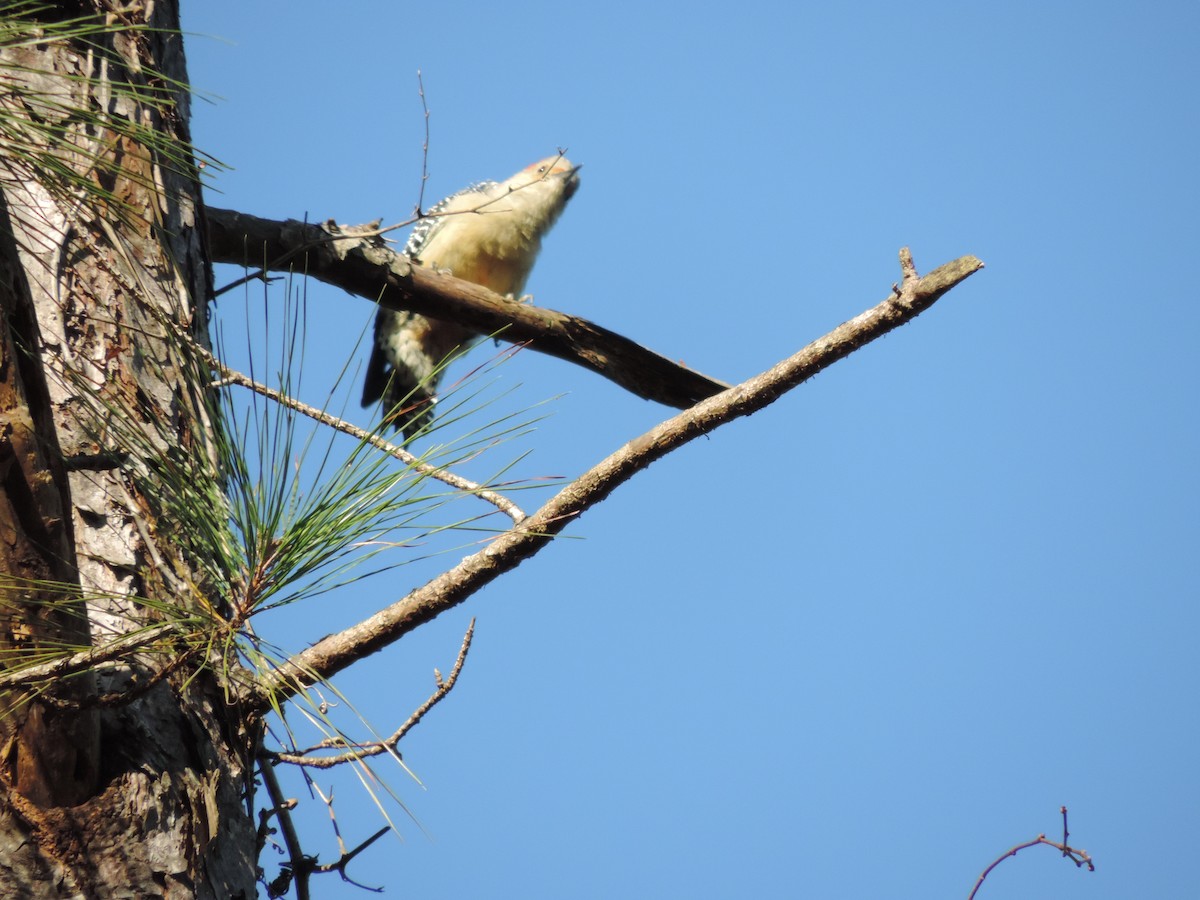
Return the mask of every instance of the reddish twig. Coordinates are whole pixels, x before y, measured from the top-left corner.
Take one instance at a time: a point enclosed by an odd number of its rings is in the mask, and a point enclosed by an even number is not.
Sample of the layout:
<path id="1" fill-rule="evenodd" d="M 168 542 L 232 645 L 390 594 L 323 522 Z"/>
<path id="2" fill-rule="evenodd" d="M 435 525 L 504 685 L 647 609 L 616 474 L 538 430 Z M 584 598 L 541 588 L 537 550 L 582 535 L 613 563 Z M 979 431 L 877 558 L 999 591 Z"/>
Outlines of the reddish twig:
<path id="1" fill-rule="evenodd" d="M 1063 856 L 1069 858 L 1079 867 L 1087 866 L 1089 871 L 1095 871 L 1094 863 L 1086 851 L 1070 847 L 1066 842 L 1069 835 L 1067 828 L 1067 808 L 1063 805 L 1060 809 L 1063 819 L 1063 842 L 1059 843 L 1048 840 L 1044 834 L 1040 834 L 1035 839 L 1014 846 L 990 864 L 981 874 L 969 895 L 967 900 L 975 900 L 977 893 L 987 876 L 1001 863 L 1006 859 L 1014 856 L 1021 850 L 1041 844 L 1047 845 L 1060 850 Z"/>

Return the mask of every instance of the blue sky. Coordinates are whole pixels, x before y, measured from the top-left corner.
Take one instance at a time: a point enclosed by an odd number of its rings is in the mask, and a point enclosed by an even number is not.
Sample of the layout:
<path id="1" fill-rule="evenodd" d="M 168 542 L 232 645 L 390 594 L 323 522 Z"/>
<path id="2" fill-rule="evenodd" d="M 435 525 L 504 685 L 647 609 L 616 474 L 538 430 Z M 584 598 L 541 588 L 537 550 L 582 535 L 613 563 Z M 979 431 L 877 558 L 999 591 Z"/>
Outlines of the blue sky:
<path id="1" fill-rule="evenodd" d="M 565 538 L 451 613 L 336 682 L 382 731 L 404 720 L 451 664 L 469 617 L 478 616 L 475 645 L 458 689 L 402 745 L 425 790 L 392 769 L 389 780 L 417 818 L 355 860 L 352 878 L 415 897 L 966 897 L 981 869 L 1014 843 L 1060 831 L 1059 805 L 1071 808 L 1072 842 L 1095 855 L 1097 872 L 1079 872 L 1046 847 L 1026 851 L 993 872 L 980 898 L 1200 897 L 1197 765 L 1199 429 L 1197 423 L 1197 90 L 1200 9 L 1193 4 L 802 4 L 552 4 L 184 3 L 191 81 L 220 99 L 194 107 L 194 141 L 233 168 L 216 176 L 208 202 L 263 216 L 397 222 L 409 217 L 419 189 L 423 127 L 415 70 L 422 69 L 432 119 L 427 204 L 479 178 L 502 178 L 563 146 L 583 168 L 583 186 L 551 236 L 528 286 L 539 304 L 586 317 L 730 382 L 755 374 L 886 296 L 906 244 L 923 272 L 968 252 L 988 265 L 929 312 L 761 411 L 659 462 L 569 529 Z M 475 464 L 478 475 L 521 455 L 516 476 L 574 475 L 671 413 L 570 365 L 525 352 L 490 376 L 503 412 L 551 400 L 536 431 Z M 296 649 L 390 602 L 462 556 L 452 552 L 263 620 L 259 632 Z M 303 394 L 321 403 L 374 313 L 369 302 L 308 284 Z M 377 829 L 380 817 L 352 776 L 330 777 L 345 838 L 353 844 Z M 225 335 L 262 315 L 261 290 L 220 299 Z M 325 811 L 305 799 L 309 851 L 337 856 Z M 328 875 L 321 897 L 364 896 Z M 361 424 L 356 382 L 340 395 Z M 479 347 L 459 375 L 491 355 Z"/>

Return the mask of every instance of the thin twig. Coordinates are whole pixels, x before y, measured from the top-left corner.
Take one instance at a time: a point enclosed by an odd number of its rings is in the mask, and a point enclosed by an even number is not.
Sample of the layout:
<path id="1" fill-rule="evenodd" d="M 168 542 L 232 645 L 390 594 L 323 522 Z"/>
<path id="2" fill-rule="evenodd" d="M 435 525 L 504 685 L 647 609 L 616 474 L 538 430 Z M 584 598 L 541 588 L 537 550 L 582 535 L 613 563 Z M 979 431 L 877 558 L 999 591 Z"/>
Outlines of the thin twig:
<path id="1" fill-rule="evenodd" d="M 232 281 L 213 291 L 213 298 L 214 300 L 222 295 L 243 285 L 255 281 L 260 281 L 268 285 L 276 281 L 282 280 L 283 276 L 278 276 L 272 277 L 268 276 L 269 268 L 260 268 Z"/>
<path id="2" fill-rule="evenodd" d="M 445 679 L 435 670 L 436 689 L 420 707 L 414 711 L 407 721 L 389 737 L 383 740 L 356 745 L 354 749 L 336 756 L 311 756 L 312 751 L 346 745 L 345 739 L 339 738 L 328 739 L 300 754 L 282 753 L 272 754 L 273 758 L 286 763 L 317 768 L 329 768 L 343 763 L 359 761 L 365 758 L 395 751 L 395 747 L 421 720 L 437 704 L 453 689 L 465 663 L 473 637 L 475 621 L 472 617 L 466 632 L 458 655 L 450 673 Z"/>
<path id="3" fill-rule="evenodd" d="M 981 873 L 969 895 L 967 900 L 975 900 L 978 890 L 991 872 L 1001 863 L 1005 860 L 1016 855 L 1021 850 L 1042 844 L 1061 850 L 1062 855 L 1070 859 L 1079 867 L 1087 866 L 1088 870 L 1094 872 L 1095 868 L 1093 861 L 1087 852 L 1081 849 L 1071 848 L 1067 843 L 1067 810 L 1064 806 L 1060 808 L 1063 817 L 1064 839 L 1062 843 L 1053 842 L 1047 839 L 1044 834 L 1040 834 L 1034 839 L 1014 846 L 995 860 Z"/>
<path id="4" fill-rule="evenodd" d="M 326 805 L 330 816 L 332 825 L 339 847 L 339 858 L 335 862 L 326 864 L 316 864 L 314 859 L 309 871 L 316 873 L 339 872 L 343 880 L 365 890 L 376 893 L 383 893 L 383 887 L 373 887 L 356 882 L 347 875 L 346 868 L 354 858 L 391 830 L 391 825 L 383 827 L 352 850 L 347 850 L 334 812 L 332 789 L 327 797 L 316 782 L 310 778 L 307 783 Z"/>
<path id="5" fill-rule="evenodd" d="M 347 875 L 346 868 L 357 855 L 369 848 L 372 844 L 391 830 L 391 826 L 384 826 L 353 849 L 344 854 L 334 863 L 324 864 L 314 867 L 313 872 L 321 872 L 338 871 L 344 881 L 362 889 L 377 893 L 383 893 L 383 887 L 372 887 L 355 881 Z"/>
<path id="6" fill-rule="evenodd" d="M 528 517 L 516 504 L 501 494 L 483 487 L 479 484 L 436 465 L 423 461 L 405 449 L 388 441 L 377 433 L 369 431 L 258 382 L 246 375 L 225 365 L 202 346 L 194 345 L 196 349 L 219 374 L 222 383 L 238 384 L 333 429 L 366 443 L 404 463 L 423 476 L 438 480 L 465 493 L 469 493 L 491 504 L 504 513 L 517 525 Z"/>
<path id="7" fill-rule="evenodd" d="M 287 798 L 277 805 L 258 810 L 259 826 L 256 833 L 256 858 L 261 854 L 270 835 L 276 833 L 269 823 L 270 819 L 276 817 L 280 814 L 294 809 L 298 804 L 294 798 Z"/>
<path id="8" fill-rule="evenodd" d="M 422 169 L 418 200 L 414 209 L 414 215 L 419 218 L 424 216 L 424 206 L 423 199 L 428 177 L 428 156 L 430 144 L 430 114 L 427 104 L 423 83 L 422 72 L 417 69 L 418 93 L 422 105 L 424 124 L 424 140 L 422 146 Z"/>
<path id="9" fill-rule="evenodd" d="M 132 651 L 142 648 L 177 630 L 177 623 L 162 623 L 137 632 L 127 633 L 99 646 L 80 651 L 70 656 L 8 672 L 0 675 L 0 690 L 6 690 L 47 680 L 57 680 L 80 672 L 94 669 L 102 663 L 125 656 Z"/>

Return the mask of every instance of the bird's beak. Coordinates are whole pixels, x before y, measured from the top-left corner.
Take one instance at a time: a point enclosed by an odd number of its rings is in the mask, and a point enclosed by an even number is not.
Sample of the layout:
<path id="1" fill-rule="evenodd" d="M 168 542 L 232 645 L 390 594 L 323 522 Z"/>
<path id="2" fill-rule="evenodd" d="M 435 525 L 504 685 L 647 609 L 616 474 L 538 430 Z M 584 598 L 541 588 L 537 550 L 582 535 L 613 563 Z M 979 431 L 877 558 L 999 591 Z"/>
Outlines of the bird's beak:
<path id="1" fill-rule="evenodd" d="M 580 183 L 579 172 L 582 167 L 581 164 L 575 166 L 564 174 L 566 180 L 565 185 L 565 195 L 567 199 L 570 199 L 578 189 Z"/>

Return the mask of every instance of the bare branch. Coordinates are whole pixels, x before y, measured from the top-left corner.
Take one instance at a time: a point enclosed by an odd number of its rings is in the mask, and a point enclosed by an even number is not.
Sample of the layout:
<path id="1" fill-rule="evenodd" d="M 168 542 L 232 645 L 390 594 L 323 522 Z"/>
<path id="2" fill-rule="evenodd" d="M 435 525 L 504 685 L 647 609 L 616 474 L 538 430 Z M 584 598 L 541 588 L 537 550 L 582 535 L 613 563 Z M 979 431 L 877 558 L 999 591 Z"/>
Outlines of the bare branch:
<path id="1" fill-rule="evenodd" d="M 293 220 L 277 222 L 211 206 L 207 210 L 210 245 L 214 261 L 242 265 L 267 260 L 267 268 L 287 270 L 294 260 L 298 270 L 392 310 L 407 310 L 437 319 L 451 320 L 484 335 L 496 334 L 501 340 L 514 343 L 528 342 L 531 349 L 572 362 L 606 377 L 636 395 L 678 408 L 686 408 L 729 387 L 726 383 L 695 372 L 587 320 L 502 297 L 478 285 L 415 263 L 359 230 L 330 224 L 312 225 Z"/>
<path id="2" fill-rule="evenodd" d="M 391 830 L 391 825 L 384 826 L 352 850 L 347 850 L 333 807 L 333 794 L 332 789 L 328 796 L 322 791 L 317 783 L 310 778 L 307 783 L 326 805 L 339 848 L 339 859 L 332 863 L 315 865 L 315 858 L 309 870 L 314 873 L 326 873 L 337 870 L 343 880 L 365 890 L 376 893 L 383 893 L 383 887 L 371 887 L 355 881 L 347 875 L 346 868 L 354 858 Z"/>
<path id="3" fill-rule="evenodd" d="M 394 751 L 399 742 L 438 703 L 447 696 L 454 687 L 465 663 L 473 637 L 475 621 L 472 617 L 450 675 L 445 679 L 435 670 L 436 689 L 431 695 L 409 718 L 402 726 L 386 739 L 355 746 L 353 750 L 334 756 L 315 756 L 305 754 L 273 753 L 271 757 L 281 762 L 317 768 L 328 768 L 348 762 L 355 762 L 368 757 Z M 344 739 L 334 738 L 323 741 L 311 750 L 315 750 L 346 745 Z"/>
<path id="4" fill-rule="evenodd" d="M 179 630 L 178 623 L 167 622 L 125 634 L 103 644 L 51 661 L 17 669 L 0 675 L 0 691 L 20 686 L 34 684 L 44 681 L 61 679 L 84 671 L 93 670 L 101 664 L 127 655 Z"/>
<path id="5" fill-rule="evenodd" d="M 314 868 L 314 872 L 321 872 L 338 871 L 344 880 L 358 887 L 381 894 L 384 888 L 375 888 L 366 886 L 354 881 L 347 876 L 345 870 L 349 863 L 360 853 L 364 851 L 380 838 L 391 830 L 391 826 L 384 826 L 352 850 L 345 851 L 334 863 L 320 865 Z M 341 843 L 340 833 L 338 838 Z"/>
<path id="6" fill-rule="evenodd" d="M 969 895 L 967 900 L 974 900 L 979 889 L 988 875 L 1001 863 L 1024 849 L 1042 844 L 1061 850 L 1063 856 L 1069 858 L 1079 867 L 1087 866 L 1088 870 L 1094 872 L 1095 868 L 1093 861 L 1087 852 L 1081 849 L 1071 848 L 1067 843 L 1067 807 L 1059 807 L 1063 817 L 1064 838 L 1061 844 L 1048 840 L 1043 833 L 1034 839 L 1014 846 L 995 860 L 982 872 Z"/>
<path id="7" fill-rule="evenodd" d="M 420 219 L 424 214 L 423 201 L 425 189 L 428 179 L 428 159 L 430 140 L 430 114 L 425 95 L 422 72 L 419 68 L 417 72 L 418 94 L 422 105 L 424 125 L 424 140 L 422 146 L 422 171 L 418 198 L 414 210 L 414 216 Z"/>
<path id="8" fill-rule="evenodd" d="M 423 461 L 402 447 L 393 444 L 375 432 L 370 432 L 331 414 L 253 380 L 248 376 L 223 364 L 206 349 L 192 342 L 195 350 L 203 356 L 209 364 L 219 372 L 223 382 L 240 385 L 302 414 L 320 423 L 368 444 L 400 461 L 418 473 L 442 482 L 460 491 L 474 495 L 491 504 L 518 523 L 527 517 L 523 510 L 504 495 L 488 489 L 445 468 Z"/>
<path id="9" fill-rule="evenodd" d="M 664 422 L 621 448 L 565 487 L 533 515 L 451 569 L 357 625 L 319 641 L 276 670 L 259 678 L 259 704 L 267 708 L 270 695 L 291 695 L 320 678 L 329 678 L 359 659 L 382 648 L 468 598 L 485 585 L 536 553 L 569 523 L 637 473 L 676 448 L 736 418 L 752 414 L 853 351 L 916 317 L 946 292 L 984 266 L 976 257 L 966 256 L 942 266 L 923 278 L 908 270 L 898 292 L 758 376 L 706 400 Z M 905 247 L 901 259 L 912 259 Z"/>

